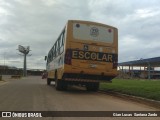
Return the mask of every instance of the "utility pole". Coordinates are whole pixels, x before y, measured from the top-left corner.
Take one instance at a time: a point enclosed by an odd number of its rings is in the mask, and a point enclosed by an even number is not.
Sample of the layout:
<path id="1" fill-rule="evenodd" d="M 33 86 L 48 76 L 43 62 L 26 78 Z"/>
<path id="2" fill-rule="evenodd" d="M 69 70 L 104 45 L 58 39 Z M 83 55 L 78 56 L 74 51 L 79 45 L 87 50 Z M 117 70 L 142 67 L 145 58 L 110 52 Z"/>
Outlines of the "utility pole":
<path id="1" fill-rule="evenodd" d="M 23 76 L 26 77 L 27 75 L 27 70 L 26 57 L 30 50 L 30 47 L 29 46 L 25 47 L 20 45 L 18 47 L 19 52 L 23 53 L 24 59 L 23 73 Z"/>
<path id="2" fill-rule="evenodd" d="M 26 54 L 24 54 L 24 65 L 23 76 L 26 77 L 27 75 L 26 62 Z"/>
<path id="3" fill-rule="evenodd" d="M 150 61 L 147 61 L 148 65 L 148 78 L 150 81 L 151 77 L 151 66 L 149 62 Z"/>
<path id="4" fill-rule="evenodd" d="M 5 74 L 5 66 L 6 68 L 5 63 L 5 51 L 4 54 L 4 76 Z"/>

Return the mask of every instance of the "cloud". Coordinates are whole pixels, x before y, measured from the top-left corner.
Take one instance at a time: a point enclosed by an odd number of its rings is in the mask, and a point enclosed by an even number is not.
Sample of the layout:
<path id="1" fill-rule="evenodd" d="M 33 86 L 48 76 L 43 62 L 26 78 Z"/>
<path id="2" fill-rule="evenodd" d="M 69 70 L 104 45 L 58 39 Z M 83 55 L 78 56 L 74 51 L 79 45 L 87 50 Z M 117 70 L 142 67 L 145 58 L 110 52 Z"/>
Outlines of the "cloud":
<path id="1" fill-rule="evenodd" d="M 28 62 L 28 68 L 45 68 L 45 64 L 44 57 L 48 52 L 51 47 L 59 35 L 62 29 L 66 23 L 68 19 L 74 19 L 92 21 L 98 22 L 106 24 L 117 27 L 119 31 L 119 62 L 143 58 L 154 57 L 159 56 L 159 52 L 160 25 L 160 11 L 159 7 L 160 3 L 158 0 L 147 1 L 143 0 L 139 1 L 139 0 L 130 1 L 122 0 L 115 1 L 111 0 L 67 0 L 67 2 L 63 0 L 0 0 L 0 64 L 3 64 L 3 58 L 4 52 L 6 55 L 6 64 L 13 66 L 19 67 L 23 67 L 23 57 L 18 55 L 18 50 L 17 52 L 18 45 L 30 46 L 31 50 L 30 52 L 31 56 L 27 58 Z M 22 62 L 15 62 L 20 61 Z"/>

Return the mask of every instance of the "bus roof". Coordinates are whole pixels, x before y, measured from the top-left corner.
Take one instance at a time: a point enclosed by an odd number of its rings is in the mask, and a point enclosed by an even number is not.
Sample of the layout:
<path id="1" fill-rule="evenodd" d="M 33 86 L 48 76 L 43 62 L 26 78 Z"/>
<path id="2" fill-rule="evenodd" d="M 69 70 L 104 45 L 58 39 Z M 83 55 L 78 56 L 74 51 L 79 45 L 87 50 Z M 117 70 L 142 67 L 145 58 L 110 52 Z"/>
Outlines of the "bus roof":
<path id="1" fill-rule="evenodd" d="M 106 26 L 117 29 L 116 27 L 105 24 L 97 22 L 91 21 L 79 20 L 68 20 L 68 22 L 77 22 L 81 23 L 94 24 L 102 26 Z"/>

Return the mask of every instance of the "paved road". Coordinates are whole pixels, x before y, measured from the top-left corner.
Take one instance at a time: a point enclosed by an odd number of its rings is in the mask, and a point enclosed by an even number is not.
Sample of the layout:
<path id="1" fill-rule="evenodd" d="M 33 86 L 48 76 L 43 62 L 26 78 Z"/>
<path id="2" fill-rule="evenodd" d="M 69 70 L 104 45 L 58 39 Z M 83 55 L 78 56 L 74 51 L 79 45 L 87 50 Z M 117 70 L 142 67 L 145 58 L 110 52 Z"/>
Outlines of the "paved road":
<path id="1" fill-rule="evenodd" d="M 28 77 L 20 79 L 6 79 L 7 82 L 0 82 L 0 111 L 153 111 L 157 110 L 157 109 L 149 107 L 149 106 L 130 101 L 129 101 L 108 95 L 102 94 L 101 93 L 89 92 L 79 88 L 75 87 L 70 87 L 68 91 L 56 91 L 53 82 L 51 86 L 47 86 L 45 80 L 40 77 L 35 77 L 31 76 L 33 77 Z M 80 118 L 76 118 L 72 117 L 68 118 L 63 117 L 49 118 L 50 117 L 44 119 L 64 120 L 85 119 L 87 120 L 90 119 L 94 120 L 101 119 L 107 120 L 105 119 L 115 119 L 126 120 L 129 118 L 125 117 L 121 118 L 114 117 L 112 118 L 106 117 L 97 117 L 91 118 L 93 117 L 87 118 L 86 117 Z M 137 119 L 144 120 L 142 119 L 149 120 L 152 118 L 141 117 L 135 118 Z M 158 120 L 158 118 L 153 118 L 153 120 Z M 128 119 L 135 119 L 130 117 L 130 118 Z"/>

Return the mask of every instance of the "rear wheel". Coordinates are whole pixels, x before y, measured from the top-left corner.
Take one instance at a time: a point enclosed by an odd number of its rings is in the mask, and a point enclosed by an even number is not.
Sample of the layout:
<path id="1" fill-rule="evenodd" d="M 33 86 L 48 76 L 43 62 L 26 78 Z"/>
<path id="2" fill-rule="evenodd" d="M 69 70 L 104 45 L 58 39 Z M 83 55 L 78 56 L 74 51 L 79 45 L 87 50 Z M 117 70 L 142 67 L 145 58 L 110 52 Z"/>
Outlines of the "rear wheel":
<path id="1" fill-rule="evenodd" d="M 67 83 L 64 83 L 66 82 L 62 80 L 58 80 L 57 73 L 56 71 L 55 74 L 55 86 L 56 90 L 67 90 L 67 86 L 68 88 Z"/>
<path id="2" fill-rule="evenodd" d="M 98 91 L 99 87 L 99 83 L 89 83 L 85 85 L 87 86 L 86 87 L 87 91 Z"/>
<path id="3" fill-rule="evenodd" d="M 61 81 L 61 90 L 67 90 L 68 87 L 67 83 L 64 83 L 66 82 L 61 80 L 60 83 Z"/>
<path id="4" fill-rule="evenodd" d="M 55 86 L 56 90 L 60 90 L 61 88 L 61 84 L 57 77 L 57 70 L 55 73 Z"/>

